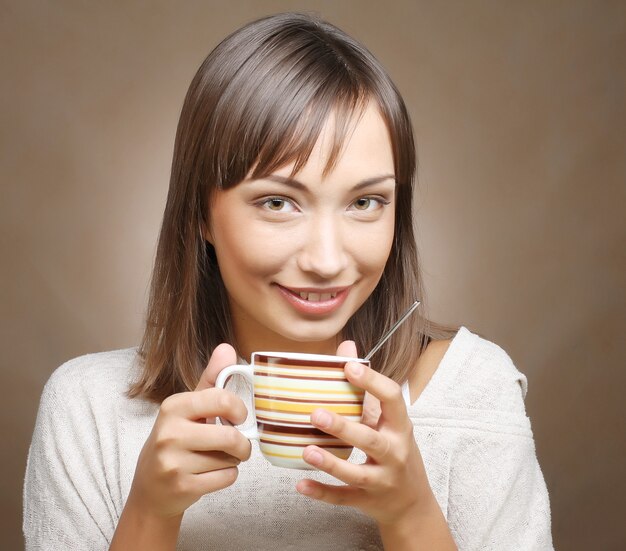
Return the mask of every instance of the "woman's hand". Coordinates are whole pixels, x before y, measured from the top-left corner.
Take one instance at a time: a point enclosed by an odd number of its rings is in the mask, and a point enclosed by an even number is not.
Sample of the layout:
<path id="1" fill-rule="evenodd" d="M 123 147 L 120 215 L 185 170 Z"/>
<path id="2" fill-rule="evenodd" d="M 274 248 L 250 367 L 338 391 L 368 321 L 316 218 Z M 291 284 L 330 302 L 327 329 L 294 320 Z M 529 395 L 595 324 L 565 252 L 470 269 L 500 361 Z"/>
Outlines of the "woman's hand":
<path id="1" fill-rule="evenodd" d="M 234 424 L 244 423 L 248 411 L 240 398 L 225 390 L 213 388 L 216 377 L 224 367 L 237 363 L 236 353 L 230 345 L 222 344 L 216 348 L 195 390 L 172 395 L 163 401 L 153 428 L 140 453 L 129 498 L 129 502 L 150 516 L 164 519 L 182 516 L 185 510 L 203 495 L 233 485 L 238 475 L 237 464 L 249 458 L 251 450 L 250 442 L 234 427 L 213 424 L 216 416 L 227 419 Z"/>
<path id="2" fill-rule="evenodd" d="M 320 429 L 362 450 L 368 456 L 365 464 L 354 464 L 336 457 L 329 452 L 315 446 L 305 448 L 304 460 L 346 484 L 341 486 L 326 485 L 312 480 L 302 480 L 296 485 L 299 492 L 312 498 L 333 504 L 354 506 L 375 519 L 382 531 L 394 532 L 394 537 L 402 533 L 407 534 L 426 519 L 443 518 L 430 487 L 419 450 L 414 438 L 412 424 L 407 413 L 400 386 L 392 380 L 361 364 L 349 361 L 344 369 L 350 382 L 367 392 L 363 415 L 370 425 L 352 422 L 337 414 L 321 409 L 314 411 L 311 417 L 312 423 Z M 356 356 L 356 350 L 353 343 L 343 342 L 338 350 L 338 355 Z M 380 404 L 380 415 L 376 422 L 377 402 Z M 447 531 L 444 519 L 441 529 Z"/>

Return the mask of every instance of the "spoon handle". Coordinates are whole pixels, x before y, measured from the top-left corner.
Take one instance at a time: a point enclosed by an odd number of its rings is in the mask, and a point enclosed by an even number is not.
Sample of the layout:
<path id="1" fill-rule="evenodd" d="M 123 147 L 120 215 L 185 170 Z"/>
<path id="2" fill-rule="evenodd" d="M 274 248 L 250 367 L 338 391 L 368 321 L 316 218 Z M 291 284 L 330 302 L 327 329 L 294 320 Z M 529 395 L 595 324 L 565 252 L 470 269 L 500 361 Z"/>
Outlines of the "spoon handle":
<path id="1" fill-rule="evenodd" d="M 369 360 L 382 346 L 409 316 L 411 314 L 414 312 L 421 302 L 416 300 L 396 323 L 389 329 L 369 353 L 365 356 L 364 360 Z"/>

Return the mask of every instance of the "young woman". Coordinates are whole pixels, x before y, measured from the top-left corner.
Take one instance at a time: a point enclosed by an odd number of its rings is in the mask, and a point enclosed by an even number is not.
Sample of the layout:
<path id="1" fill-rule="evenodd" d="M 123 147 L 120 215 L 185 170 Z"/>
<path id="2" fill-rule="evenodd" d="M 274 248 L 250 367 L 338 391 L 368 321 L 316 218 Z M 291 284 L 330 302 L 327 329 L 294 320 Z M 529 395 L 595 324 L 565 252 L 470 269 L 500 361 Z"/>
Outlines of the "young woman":
<path id="1" fill-rule="evenodd" d="M 368 393 L 363 423 L 353 423 L 321 409 L 312 414 L 312 423 L 358 448 L 348 462 L 310 445 L 303 458 L 318 470 L 313 474 L 271 467 L 234 427 L 214 423 L 217 416 L 242 424 L 251 405 L 239 380 L 225 390 L 212 388 L 219 370 L 260 349 L 356 355 L 365 354 L 382 334 L 417 297 L 423 300 L 411 210 L 416 157 L 411 127 L 404 102 L 382 67 L 364 47 L 328 23 L 304 15 L 282 14 L 257 21 L 228 36 L 207 58 L 193 80 L 185 100 L 177 132 L 170 187 L 158 248 L 144 337 L 139 348 L 85 356 L 67 363 L 54 372 L 43 394 L 27 467 L 24 526 L 27 549 L 392 549 L 552 549 L 548 498 L 523 403 L 527 381 L 501 349 L 465 329 L 450 330 L 415 314 L 373 358 L 373 370 L 346 364 L 348 378 Z"/>

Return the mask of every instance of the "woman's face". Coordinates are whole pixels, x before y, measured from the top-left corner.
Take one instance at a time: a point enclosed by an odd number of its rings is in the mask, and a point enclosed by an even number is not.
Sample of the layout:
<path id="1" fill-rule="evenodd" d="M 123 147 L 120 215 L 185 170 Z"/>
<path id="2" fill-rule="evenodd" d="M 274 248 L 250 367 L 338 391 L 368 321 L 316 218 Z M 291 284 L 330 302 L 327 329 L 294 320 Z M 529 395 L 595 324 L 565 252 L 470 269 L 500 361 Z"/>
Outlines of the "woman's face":
<path id="1" fill-rule="evenodd" d="M 214 245 L 221 273 L 228 295 L 237 342 L 245 356 L 258 349 L 295 350 L 334 353 L 337 338 L 349 319 L 371 294 L 381 277 L 392 245 L 394 233 L 395 187 L 393 154 L 387 129 L 377 109 L 371 103 L 354 127 L 334 168 L 327 176 L 323 175 L 332 136 L 333 117 L 327 121 L 307 163 L 294 177 L 290 178 L 291 166 L 286 166 L 261 179 L 244 181 L 230 189 L 217 192 L 210 208 L 211 226 L 206 238 Z"/>

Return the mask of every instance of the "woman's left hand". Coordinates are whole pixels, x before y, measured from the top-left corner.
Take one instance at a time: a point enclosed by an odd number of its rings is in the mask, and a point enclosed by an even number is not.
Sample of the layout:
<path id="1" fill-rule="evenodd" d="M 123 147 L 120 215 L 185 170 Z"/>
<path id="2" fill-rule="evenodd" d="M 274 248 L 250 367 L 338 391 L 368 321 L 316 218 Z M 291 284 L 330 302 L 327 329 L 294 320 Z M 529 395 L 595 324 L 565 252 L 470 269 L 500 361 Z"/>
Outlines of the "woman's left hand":
<path id="1" fill-rule="evenodd" d="M 306 462 L 345 483 L 340 486 L 329 485 L 307 479 L 298 482 L 297 489 L 302 495 L 332 504 L 353 506 L 361 510 L 383 526 L 410 524 L 420 513 L 430 514 L 435 500 L 427 478 L 420 452 L 414 438 L 412 424 L 408 416 L 400 386 L 394 381 L 359 363 L 349 361 L 345 367 L 347 378 L 354 385 L 365 390 L 369 399 L 364 408 L 364 417 L 371 416 L 372 396 L 380 402 L 380 415 L 376 424 L 369 425 L 350 421 L 339 415 L 324 409 L 315 410 L 311 416 L 312 423 L 320 429 L 362 450 L 368 456 L 364 464 L 355 464 L 338 458 L 329 452 L 316 446 L 308 446 L 303 453 Z M 337 353 L 344 356 L 356 356 L 356 349 L 353 342 L 343 342 Z"/>

